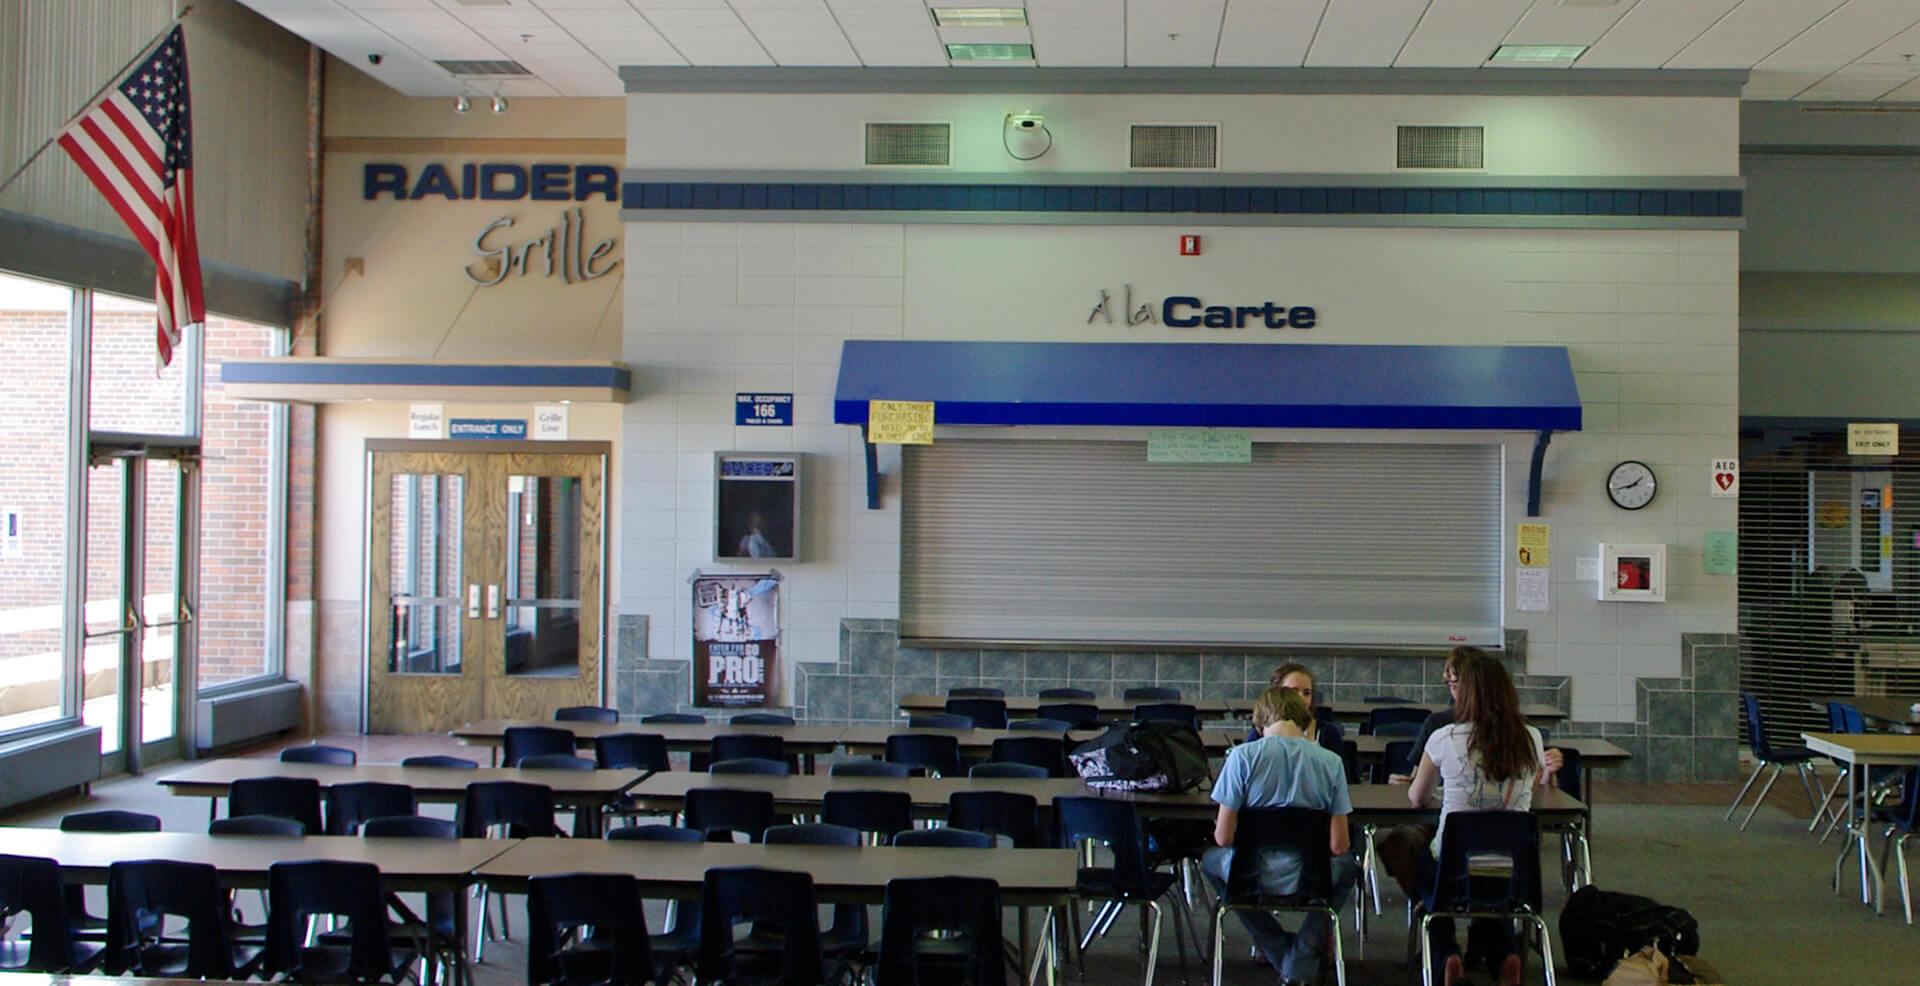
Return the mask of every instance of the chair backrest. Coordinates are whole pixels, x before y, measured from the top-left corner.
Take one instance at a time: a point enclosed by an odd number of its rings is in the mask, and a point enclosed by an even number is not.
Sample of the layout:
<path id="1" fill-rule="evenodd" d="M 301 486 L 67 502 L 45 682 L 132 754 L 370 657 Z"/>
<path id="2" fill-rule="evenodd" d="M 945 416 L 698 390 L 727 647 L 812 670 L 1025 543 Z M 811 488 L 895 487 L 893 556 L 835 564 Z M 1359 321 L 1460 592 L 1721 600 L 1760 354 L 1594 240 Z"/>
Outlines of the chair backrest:
<path id="1" fill-rule="evenodd" d="M 325 793 L 326 824 L 325 833 L 331 835 L 355 835 L 362 823 L 371 818 L 414 814 L 417 808 L 414 789 L 409 785 L 374 782 L 355 782 L 330 786 Z"/>
<path id="2" fill-rule="evenodd" d="M 655 771 L 670 771 L 670 757 L 663 735 L 651 733 L 618 733 L 595 737 L 595 762 L 601 769 L 622 768 L 634 768 Z"/>
<path id="3" fill-rule="evenodd" d="M 990 849 L 995 847 L 995 836 L 990 833 L 949 826 L 934 829 L 912 829 L 897 833 L 893 845 L 901 847 L 925 847 Z"/>
<path id="4" fill-rule="evenodd" d="M 421 838 L 454 839 L 459 837 L 459 829 L 455 822 L 446 819 L 419 815 L 394 815 L 366 819 L 361 825 L 360 834 L 365 838 Z"/>
<path id="5" fill-rule="evenodd" d="M 952 735 L 936 734 L 897 733 L 887 737 L 885 760 L 923 768 L 942 776 L 959 776 L 958 740 Z"/>
<path id="6" fill-rule="evenodd" d="M 488 837 L 493 826 L 506 826 L 510 837 L 549 837 L 561 834 L 554 820 L 555 804 L 551 788 L 544 785 L 515 781 L 487 781 L 468 784 L 457 813 L 457 821 L 462 837 L 473 838 Z"/>
<path id="7" fill-rule="evenodd" d="M 690 713 L 659 713 L 644 716 L 639 720 L 643 724 L 703 724 L 707 722 L 705 715 Z"/>
<path id="8" fill-rule="evenodd" d="M 1387 774 L 1411 775 L 1417 767 L 1419 754 L 1414 748 L 1416 740 L 1412 739 L 1390 740 L 1385 746 L 1383 757 L 1383 765 Z"/>
<path id="9" fill-rule="evenodd" d="M 1457 811 L 1447 814 L 1442 831 L 1435 882 L 1427 897 L 1428 911 L 1467 910 L 1517 910 L 1523 908 L 1537 914 L 1542 911 L 1542 888 L 1540 871 L 1537 822 L 1529 811 Z M 1502 861 L 1507 873 L 1505 880 L 1485 876 L 1490 858 Z"/>
<path id="10" fill-rule="evenodd" d="M 945 703 L 945 711 L 952 714 L 968 716 L 976 728 L 1003 729 L 1008 719 L 1007 705 L 1003 697 L 949 697 Z"/>
<path id="11" fill-rule="evenodd" d="M 991 746 L 991 759 L 995 762 L 1033 765 L 1044 769 L 1048 776 L 1063 777 L 1074 776 L 1067 760 L 1066 742 L 1062 736 L 1009 736 L 996 739 Z"/>
<path id="12" fill-rule="evenodd" d="M 787 761 L 756 757 L 736 757 L 722 760 L 714 760 L 708 766 L 707 772 L 711 775 L 737 775 L 788 776 L 792 774 L 792 767 Z"/>
<path id="13" fill-rule="evenodd" d="M 445 755 L 422 755 L 404 758 L 401 762 L 401 766 L 416 767 L 430 767 L 460 769 L 477 769 L 478 765 L 476 761 L 461 757 Z"/>
<path id="14" fill-rule="evenodd" d="M 321 790 L 318 781 L 310 778 L 260 777 L 233 780 L 228 788 L 228 816 L 261 814 L 282 816 L 301 822 L 310 834 L 322 833 Z"/>
<path id="15" fill-rule="evenodd" d="M 826 823 L 806 823 L 768 826 L 763 837 L 765 844 L 794 844 L 824 846 L 859 847 L 862 843 L 862 834 L 859 829 L 840 824 Z"/>
<path id="16" fill-rule="evenodd" d="M 325 860 L 274 863 L 268 870 L 268 910 L 265 970 L 299 983 L 321 978 L 305 973 L 312 956 L 340 953 L 339 945 L 306 945 L 310 919 L 329 916 L 345 917 L 347 939 L 345 963 L 330 961 L 316 968 L 338 975 L 344 971 L 348 982 L 367 982 L 396 978 L 385 917 L 386 902 L 377 866 L 369 862 Z"/>
<path id="17" fill-rule="evenodd" d="M 1388 725 L 1410 725 L 1410 729 L 1399 734 L 1410 736 L 1416 735 L 1429 714 L 1425 708 L 1417 706 L 1381 706 L 1368 709 L 1367 719 L 1360 730 L 1364 734 L 1379 734 Z"/>
<path id="18" fill-rule="evenodd" d="M 705 835 L 699 830 L 663 824 L 648 824 L 616 828 L 608 831 L 605 837 L 607 841 L 639 841 L 695 843 L 705 841 Z"/>
<path id="19" fill-rule="evenodd" d="M 506 728 L 503 733 L 502 765 L 509 767 L 517 766 L 521 759 L 530 756 L 558 753 L 572 755 L 575 749 L 575 736 L 570 730 L 549 726 L 515 726 Z"/>
<path id="20" fill-rule="evenodd" d="M 546 753 L 521 757 L 516 766 L 523 769 L 548 769 L 590 771 L 596 769 L 596 763 L 594 759 L 567 753 Z"/>
<path id="21" fill-rule="evenodd" d="M 924 982 L 955 982 L 981 986 L 1005 986 L 1000 894 L 997 884 L 991 879 L 950 876 L 890 880 L 885 891 L 879 960 L 875 968 L 875 986 L 916 986 Z M 922 947 L 931 944 L 927 958 L 932 968 L 922 975 Z M 964 968 L 955 973 L 956 953 L 964 958 Z"/>
<path id="22" fill-rule="evenodd" d="M 1142 892 L 1148 887 L 1143 830 L 1134 805 L 1130 802 L 1090 796 L 1054 797 L 1052 804 L 1058 835 L 1058 845 L 1065 848 L 1075 848 L 1087 841 L 1103 843 L 1111 848 L 1113 855 L 1113 883 L 1116 889 L 1127 892 Z"/>
<path id="23" fill-rule="evenodd" d="M 1199 719 L 1196 707 L 1188 703 L 1172 702 L 1152 702 L 1135 705 L 1133 712 L 1133 718 L 1138 721 L 1148 721 L 1159 720 L 1179 722 L 1192 725 L 1195 729 L 1199 729 Z"/>
<path id="24" fill-rule="evenodd" d="M 1097 697 L 1094 691 L 1087 689 L 1071 687 L 1056 687 L 1039 690 L 1037 698 L 1043 700 L 1091 700 Z"/>
<path id="25" fill-rule="evenodd" d="M 1010 719 L 1007 726 L 1008 730 L 1023 731 L 1040 731 L 1062 734 L 1074 727 L 1074 723 L 1059 719 L 1043 718 L 1021 718 L 1019 719 Z"/>
<path id="26" fill-rule="evenodd" d="M 909 717 L 908 726 L 913 729 L 975 729 L 975 722 L 971 716 L 949 712 L 913 714 Z"/>
<path id="27" fill-rule="evenodd" d="M 563 983 L 643 984 L 656 978 L 638 882 L 631 874 L 574 873 L 530 877 L 527 886 L 528 931 L 527 980 L 529 986 Z"/>
<path id="28" fill-rule="evenodd" d="M 1044 779 L 1050 776 L 1050 772 L 1044 767 L 1035 764 L 1012 762 L 987 762 L 972 765 L 968 769 L 968 776 L 975 778 L 999 778 Z"/>
<path id="29" fill-rule="evenodd" d="M 552 718 L 557 722 L 618 723 L 620 714 L 617 709 L 591 705 L 580 705 L 557 708 Z"/>
<path id="30" fill-rule="evenodd" d="M 107 890 L 108 921 L 105 969 L 109 974 L 229 979 L 235 975 L 226 918 L 227 895 L 218 887 L 216 868 L 209 864 L 152 859 L 114 862 L 109 865 Z M 167 916 L 186 923 L 187 941 L 184 949 L 143 938 L 143 934 L 157 936 Z"/>
<path id="31" fill-rule="evenodd" d="M 235 835 L 301 837 L 307 834 L 304 824 L 292 819 L 279 816 L 255 814 L 228 817 L 209 821 L 208 831 L 209 835 Z"/>
<path id="32" fill-rule="evenodd" d="M 1559 788 L 1566 794 L 1576 799 L 1585 800 L 1582 785 L 1583 774 L 1582 770 L 1581 753 L 1577 748 L 1561 748 L 1560 752 L 1563 759 L 1562 768 L 1554 775 Z"/>
<path id="33" fill-rule="evenodd" d="M 751 921 L 759 929 L 778 929 L 782 948 L 772 967 L 770 978 L 784 986 L 816 986 L 824 980 L 814 888 L 811 877 L 806 873 L 750 867 L 710 867 L 705 873 L 701 900 L 702 922 L 697 972 L 700 981 L 733 981 L 737 978 L 734 926 Z"/>
<path id="34" fill-rule="evenodd" d="M 144 813 L 112 809 L 66 814 L 59 821 L 59 830 L 70 832 L 158 832 L 162 830 L 161 819 L 154 815 Z"/>
<path id="35" fill-rule="evenodd" d="M 1006 691 L 1002 688 L 983 686 L 949 688 L 946 694 L 949 699 L 960 698 L 991 698 L 1004 699 Z"/>
<path id="36" fill-rule="evenodd" d="M 279 756 L 280 762 L 322 764 L 352 766 L 357 764 L 357 756 L 354 750 L 338 747 L 314 744 L 304 746 L 290 747 L 282 750 Z"/>
<path id="37" fill-rule="evenodd" d="M 1180 689 L 1169 687 L 1145 686 L 1124 689 L 1122 695 L 1123 701 L 1136 702 L 1179 702 L 1181 698 Z"/>
<path id="38" fill-rule="evenodd" d="M 1763 763 L 1774 759 L 1774 753 L 1763 722 L 1757 698 L 1749 693 L 1742 695 L 1743 705 L 1749 733 L 1749 745 L 1755 757 Z"/>
<path id="39" fill-rule="evenodd" d="M 791 726 L 796 724 L 795 718 L 789 715 L 774 713 L 747 713 L 731 717 L 728 721 L 728 725 L 764 725 Z"/>
<path id="40" fill-rule="evenodd" d="M 999 791 L 957 791 L 950 795 L 948 805 L 948 825 L 955 827 L 1005 836 L 1018 848 L 1041 848 L 1049 843 L 1040 836 L 1037 799 L 1028 794 Z"/>
<path id="41" fill-rule="evenodd" d="M 0 913 L 9 919 L 18 914 L 27 914 L 31 923 L 32 932 L 24 962 L 0 967 L 0 971 L 53 973 L 66 971 L 74 959 L 71 930 L 68 924 L 59 865 L 54 859 L 0 854 Z"/>
<path id="42" fill-rule="evenodd" d="M 1238 814 L 1227 878 L 1227 899 L 1238 902 L 1285 901 L 1296 903 L 1325 903 L 1332 894 L 1329 839 L 1329 814 L 1325 811 L 1300 807 L 1245 808 Z M 1296 889 L 1289 895 L 1274 895 L 1262 888 L 1263 854 L 1276 851 L 1293 857 L 1298 864 Z"/>
<path id="43" fill-rule="evenodd" d="M 726 788 L 694 788 L 686 792 L 682 817 L 687 828 L 703 832 L 709 841 L 731 841 L 731 833 L 745 834 L 750 842 L 760 842 L 766 829 L 774 823 L 774 800 L 771 792 Z"/>
<path id="44" fill-rule="evenodd" d="M 785 760 L 786 754 L 784 738 L 774 735 L 747 733 L 724 733 L 712 737 L 709 748 L 711 761 L 718 761 L 743 758 L 755 758 L 775 760 Z"/>
<path id="45" fill-rule="evenodd" d="M 1849 703 L 1839 703 L 1839 707 L 1841 728 L 1834 731 L 1838 732 L 1859 734 L 1867 732 L 1864 717 L 1859 708 Z"/>
<path id="46" fill-rule="evenodd" d="M 857 776 L 903 778 L 910 777 L 914 768 L 909 765 L 871 759 L 855 759 L 833 763 L 829 770 L 830 776 Z"/>
<path id="47" fill-rule="evenodd" d="M 887 844 L 898 833 L 912 828 L 912 802 L 909 793 L 901 791 L 832 789 L 825 792 L 822 801 L 822 821 L 876 836 L 879 844 Z"/>
<path id="48" fill-rule="evenodd" d="M 1100 711 L 1097 705 L 1089 702 L 1060 702 L 1040 704 L 1036 710 L 1038 718 L 1057 720 L 1069 723 L 1071 727 L 1096 726 L 1100 723 Z"/>

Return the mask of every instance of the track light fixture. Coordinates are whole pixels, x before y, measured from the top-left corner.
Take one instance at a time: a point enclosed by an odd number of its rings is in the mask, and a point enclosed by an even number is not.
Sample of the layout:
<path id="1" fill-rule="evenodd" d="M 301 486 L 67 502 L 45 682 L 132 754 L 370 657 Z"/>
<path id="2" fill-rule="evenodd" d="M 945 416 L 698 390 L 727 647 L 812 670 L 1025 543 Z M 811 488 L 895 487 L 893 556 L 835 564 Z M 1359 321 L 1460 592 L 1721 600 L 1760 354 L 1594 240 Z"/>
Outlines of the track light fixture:
<path id="1" fill-rule="evenodd" d="M 495 93 L 491 99 L 491 111 L 495 114 L 502 114 L 506 112 L 508 108 L 508 101 L 501 94 Z"/>
<path id="2" fill-rule="evenodd" d="M 472 105 L 470 97 L 467 94 L 463 93 L 456 97 L 454 104 L 454 111 L 458 114 L 466 114 L 471 110 Z"/>

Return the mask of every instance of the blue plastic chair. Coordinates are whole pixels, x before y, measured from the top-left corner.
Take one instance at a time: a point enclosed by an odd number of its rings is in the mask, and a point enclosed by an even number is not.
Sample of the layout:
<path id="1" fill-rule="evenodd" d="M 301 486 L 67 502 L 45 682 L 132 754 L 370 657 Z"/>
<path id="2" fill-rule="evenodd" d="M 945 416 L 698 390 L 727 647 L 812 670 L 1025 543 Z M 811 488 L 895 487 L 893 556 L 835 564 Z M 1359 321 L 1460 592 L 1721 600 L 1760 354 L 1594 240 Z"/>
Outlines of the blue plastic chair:
<path id="1" fill-rule="evenodd" d="M 1325 913 L 1332 930 L 1334 967 L 1339 986 L 1346 984 L 1343 948 L 1337 911 L 1331 903 L 1333 886 L 1328 838 L 1329 816 L 1325 811 L 1298 807 L 1246 808 L 1238 816 L 1224 894 L 1218 899 L 1213 918 L 1213 986 L 1222 984 L 1224 945 L 1224 916 L 1230 910 L 1245 910 Z M 1267 893 L 1261 885 L 1263 854 L 1270 849 L 1290 854 L 1300 862 L 1295 892 L 1282 895 Z"/>
<path id="2" fill-rule="evenodd" d="M 1815 754 L 1803 745 L 1777 746 L 1769 742 L 1757 700 L 1752 694 L 1742 694 L 1749 735 L 1749 745 L 1757 763 L 1755 769 L 1740 790 L 1725 816 L 1729 821 L 1761 773 L 1770 771 L 1770 775 L 1740 826 L 1744 832 L 1783 770 L 1791 765 L 1798 773 L 1811 809 L 1817 812 L 1819 807 L 1811 763 Z"/>
<path id="3" fill-rule="evenodd" d="M 1528 923 L 1537 934 L 1528 937 L 1541 954 L 1548 986 L 1556 984 L 1550 932 L 1543 914 L 1538 831 L 1530 811 L 1457 811 L 1446 816 L 1434 882 L 1421 905 L 1420 942 L 1425 986 L 1433 986 L 1435 974 L 1435 935 L 1451 934 L 1451 918 Z M 1493 859 L 1501 860 L 1505 878 L 1484 875 Z"/>
<path id="4" fill-rule="evenodd" d="M 1004 729 L 1008 720 L 1007 704 L 1003 698 L 993 697 L 954 697 L 946 700 L 944 709 L 947 713 L 968 717 L 975 728 Z"/>

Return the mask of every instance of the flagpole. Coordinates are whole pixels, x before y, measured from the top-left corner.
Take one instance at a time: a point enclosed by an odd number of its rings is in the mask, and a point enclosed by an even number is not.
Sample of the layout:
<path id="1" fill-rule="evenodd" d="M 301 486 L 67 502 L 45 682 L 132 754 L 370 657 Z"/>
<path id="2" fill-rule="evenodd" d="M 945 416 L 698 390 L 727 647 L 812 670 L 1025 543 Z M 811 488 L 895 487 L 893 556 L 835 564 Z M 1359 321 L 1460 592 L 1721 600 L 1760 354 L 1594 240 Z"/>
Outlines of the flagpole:
<path id="1" fill-rule="evenodd" d="M 166 35 L 192 12 L 193 6 L 189 4 L 181 9 L 168 25 L 159 32 L 124 64 L 110 75 L 105 83 L 84 101 L 80 110 L 69 116 L 68 123 L 85 111 L 104 93 L 124 76 L 127 71 L 156 48 Z M 66 125 L 64 125 L 48 138 L 11 174 L 0 185 L 0 196 L 34 164 L 43 153 L 57 142 Z"/>

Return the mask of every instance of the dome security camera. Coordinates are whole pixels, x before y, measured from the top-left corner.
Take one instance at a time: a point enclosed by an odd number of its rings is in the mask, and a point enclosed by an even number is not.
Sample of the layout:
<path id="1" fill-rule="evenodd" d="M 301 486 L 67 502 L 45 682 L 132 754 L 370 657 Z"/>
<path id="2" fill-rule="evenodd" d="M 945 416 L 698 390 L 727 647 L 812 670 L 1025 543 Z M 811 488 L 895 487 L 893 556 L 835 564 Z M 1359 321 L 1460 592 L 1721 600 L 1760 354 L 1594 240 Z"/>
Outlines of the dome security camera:
<path id="1" fill-rule="evenodd" d="M 1003 145 L 1009 156 L 1018 161 L 1031 161 L 1045 155 L 1052 148 L 1053 136 L 1045 125 L 1041 114 L 1029 111 L 1009 112 L 1005 118 L 1003 133 Z"/>
<path id="2" fill-rule="evenodd" d="M 1029 112 L 1008 114 L 1007 125 L 1016 129 L 1030 131 L 1040 130 L 1044 128 L 1044 119 L 1041 114 Z"/>
<path id="3" fill-rule="evenodd" d="M 384 56 L 382 53 L 375 52 L 368 53 L 366 57 L 369 64 L 374 66 L 378 66 L 382 64 L 384 60 Z"/>

